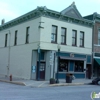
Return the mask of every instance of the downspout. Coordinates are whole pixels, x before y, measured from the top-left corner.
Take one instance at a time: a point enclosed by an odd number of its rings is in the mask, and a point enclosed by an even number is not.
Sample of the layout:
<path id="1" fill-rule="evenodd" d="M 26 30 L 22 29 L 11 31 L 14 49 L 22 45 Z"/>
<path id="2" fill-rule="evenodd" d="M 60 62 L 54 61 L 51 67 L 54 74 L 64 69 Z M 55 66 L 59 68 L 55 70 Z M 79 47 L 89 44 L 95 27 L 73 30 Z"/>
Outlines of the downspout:
<path id="1" fill-rule="evenodd" d="M 93 14 L 93 25 L 92 38 L 92 75 L 91 75 L 93 79 L 93 74 L 94 62 L 94 36 L 95 30 L 94 32 L 95 28 L 95 16 Z"/>
<path id="2" fill-rule="evenodd" d="M 8 65 L 7 76 L 9 77 L 10 64 L 10 44 L 11 34 L 9 29 L 9 40 L 8 53 Z"/>

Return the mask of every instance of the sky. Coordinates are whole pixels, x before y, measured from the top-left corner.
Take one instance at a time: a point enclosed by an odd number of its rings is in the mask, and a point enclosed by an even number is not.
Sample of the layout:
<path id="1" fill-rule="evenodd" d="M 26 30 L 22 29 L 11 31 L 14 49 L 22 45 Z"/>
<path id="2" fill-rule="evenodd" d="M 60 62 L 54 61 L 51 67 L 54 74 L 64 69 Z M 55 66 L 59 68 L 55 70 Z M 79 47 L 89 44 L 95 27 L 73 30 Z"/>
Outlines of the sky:
<path id="1" fill-rule="evenodd" d="M 82 16 L 86 16 L 87 15 L 95 13 L 93 12 L 98 12 L 96 13 L 100 14 L 100 0 L 0 0 L 0 20 L 5 19 L 5 22 L 7 22 L 20 16 L 33 10 L 36 8 L 38 7 L 36 6 L 45 6 L 49 9 L 54 10 L 59 12 L 66 8 L 72 4 L 72 2 L 75 2 L 75 4 L 78 10 Z"/>

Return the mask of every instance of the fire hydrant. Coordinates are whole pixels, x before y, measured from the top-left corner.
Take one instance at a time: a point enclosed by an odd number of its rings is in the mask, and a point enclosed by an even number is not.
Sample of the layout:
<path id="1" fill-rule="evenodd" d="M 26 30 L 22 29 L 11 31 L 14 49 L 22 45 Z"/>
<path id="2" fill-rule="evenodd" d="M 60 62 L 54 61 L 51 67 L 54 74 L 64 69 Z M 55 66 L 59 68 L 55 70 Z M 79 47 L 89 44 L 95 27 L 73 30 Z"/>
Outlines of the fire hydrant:
<path id="1" fill-rule="evenodd" d="M 8 77 L 10 77 L 10 81 L 12 81 L 12 74 Z"/>

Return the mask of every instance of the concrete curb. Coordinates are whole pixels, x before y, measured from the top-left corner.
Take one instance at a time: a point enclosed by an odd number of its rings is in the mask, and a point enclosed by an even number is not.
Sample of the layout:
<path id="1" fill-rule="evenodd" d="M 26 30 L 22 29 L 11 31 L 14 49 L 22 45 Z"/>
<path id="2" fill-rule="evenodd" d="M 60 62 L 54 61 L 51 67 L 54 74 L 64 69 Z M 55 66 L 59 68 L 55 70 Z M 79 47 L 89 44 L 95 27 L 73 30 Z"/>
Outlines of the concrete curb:
<path id="1" fill-rule="evenodd" d="M 51 87 L 64 86 L 73 86 L 86 85 L 90 85 L 90 83 L 64 83 L 52 84 L 44 85 L 45 83 L 44 81 L 43 83 L 37 86 L 31 86 L 29 87 L 36 88 L 40 88 L 47 87 Z M 24 82 L 12 81 L 11 81 L 0 79 L 1 82 L 4 82 L 18 85 L 27 86 Z"/>
<path id="2" fill-rule="evenodd" d="M 62 83 L 58 84 L 53 84 L 48 86 L 75 86 L 80 85 L 84 85 L 84 83 Z"/>
<path id="3" fill-rule="evenodd" d="M 51 84 L 47 86 L 30 86 L 33 88 L 40 88 L 47 87 L 51 87 L 64 86 L 77 86 L 82 85 L 86 85 L 86 83 L 61 83 L 59 84 L 52 84 L 51 86 Z"/>
<path id="4" fill-rule="evenodd" d="M 14 84 L 26 86 L 25 83 L 21 82 L 16 81 L 18 82 L 14 81 L 12 81 L 2 80 L 0 79 L 1 82 L 11 83 Z"/>

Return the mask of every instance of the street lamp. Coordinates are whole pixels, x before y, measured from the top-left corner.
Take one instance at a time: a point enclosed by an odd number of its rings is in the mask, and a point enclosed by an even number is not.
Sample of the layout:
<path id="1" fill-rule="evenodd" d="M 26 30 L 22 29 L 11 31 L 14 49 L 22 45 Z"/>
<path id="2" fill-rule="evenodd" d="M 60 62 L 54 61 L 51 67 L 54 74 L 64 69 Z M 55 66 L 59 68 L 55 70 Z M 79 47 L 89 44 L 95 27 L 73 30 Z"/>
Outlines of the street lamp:
<path id="1" fill-rule="evenodd" d="M 58 62 L 57 66 L 58 64 L 57 69 L 57 78 L 56 83 L 59 83 L 58 77 L 58 73 L 59 63 L 59 55 L 61 47 L 58 43 L 57 49 L 58 47 L 58 60 L 57 64 Z"/>
<path id="2" fill-rule="evenodd" d="M 37 73 L 38 71 L 37 75 L 37 79 L 39 82 L 40 78 L 40 51 L 41 53 L 40 48 L 40 43 L 38 43 L 37 47 L 38 45 L 38 60 L 39 58 L 38 67 L 37 71 L 38 69 Z"/>

